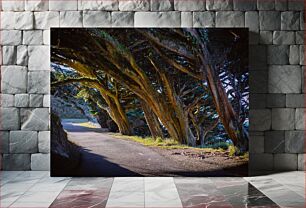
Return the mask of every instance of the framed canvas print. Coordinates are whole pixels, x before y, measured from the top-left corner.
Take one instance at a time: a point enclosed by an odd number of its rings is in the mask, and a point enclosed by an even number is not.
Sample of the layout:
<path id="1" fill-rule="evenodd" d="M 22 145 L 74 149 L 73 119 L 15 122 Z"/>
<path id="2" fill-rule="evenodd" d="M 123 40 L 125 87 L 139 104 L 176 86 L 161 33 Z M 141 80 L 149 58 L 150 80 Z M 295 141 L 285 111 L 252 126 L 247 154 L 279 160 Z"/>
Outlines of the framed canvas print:
<path id="1" fill-rule="evenodd" d="M 247 176 L 248 159 L 249 125 L 248 114 L 249 110 L 248 29 L 238 28 L 107 28 L 51 28 L 51 176 L 232 176 Z"/>

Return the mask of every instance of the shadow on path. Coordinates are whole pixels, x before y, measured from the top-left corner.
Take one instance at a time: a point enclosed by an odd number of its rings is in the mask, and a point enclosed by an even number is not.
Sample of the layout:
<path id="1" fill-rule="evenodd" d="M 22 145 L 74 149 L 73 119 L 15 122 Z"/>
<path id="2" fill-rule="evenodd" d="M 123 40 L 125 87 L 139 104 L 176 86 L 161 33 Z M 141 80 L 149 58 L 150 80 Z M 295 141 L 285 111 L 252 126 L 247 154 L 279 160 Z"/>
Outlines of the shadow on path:
<path id="1" fill-rule="evenodd" d="M 85 148 L 81 148 L 81 155 L 82 153 L 80 165 L 73 176 L 83 176 L 96 177 L 100 176 L 107 177 L 113 177 L 114 175 L 119 177 L 128 176 L 143 176 L 137 173 L 136 173 L 109 161 L 103 156 L 91 152 L 91 150 Z"/>

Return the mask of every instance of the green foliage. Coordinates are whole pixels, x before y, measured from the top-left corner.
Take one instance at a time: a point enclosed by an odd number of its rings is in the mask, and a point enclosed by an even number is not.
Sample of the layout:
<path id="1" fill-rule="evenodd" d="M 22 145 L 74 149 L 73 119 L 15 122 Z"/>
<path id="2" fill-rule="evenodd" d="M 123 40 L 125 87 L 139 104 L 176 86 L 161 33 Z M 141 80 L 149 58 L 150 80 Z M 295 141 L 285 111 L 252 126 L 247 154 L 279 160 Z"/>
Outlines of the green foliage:
<path id="1" fill-rule="evenodd" d="M 231 144 L 228 148 L 229 154 L 229 156 L 235 156 L 236 152 L 236 147 L 232 145 Z"/>
<path id="2" fill-rule="evenodd" d="M 239 148 L 234 146 L 235 145 L 230 145 L 228 149 L 229 153 L 229 156 L 238 156 L 242 159 L 247 159 L 248 157 L 248 152 L 242 152 Z"/>
<path id="3" fill-rule="evenodd" d="M 230 144 L 226 142 L 220 142 L 212 144 L 204 145 L 199 146 L 199 148 L 207 148 L 218 149 L 227 150 L 229 148 Z"/>
<path id="4" fill-rule="evenodd" d="M 151 137 L 145 137 L 145 138 L 137 136 L 130 136 L 122 135 L 118 133 L 110 133 L 110 135 L 116 138 L 122 139 L 126 139 L 134 141 L 142 144 L 146 146 L 157 147 L 163 148 L 166 149 L 182 149 L 193 148 L 188 146 L 179 144 L 178 142 L 174 140 L 169 138 L 165 139 L 159 138 L 155 139 Z"/>

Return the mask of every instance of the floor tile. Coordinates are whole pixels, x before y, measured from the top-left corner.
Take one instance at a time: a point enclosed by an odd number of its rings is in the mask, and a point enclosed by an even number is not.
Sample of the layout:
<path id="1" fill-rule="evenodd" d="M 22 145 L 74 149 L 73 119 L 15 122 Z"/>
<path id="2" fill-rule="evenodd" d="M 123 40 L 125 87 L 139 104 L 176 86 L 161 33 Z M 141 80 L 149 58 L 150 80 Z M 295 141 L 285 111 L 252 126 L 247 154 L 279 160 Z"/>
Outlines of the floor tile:
<path id="1" fill-rule="evenodd" d="M 148 208 L 160 208 L 165 207 L 169 208 L 173 207 L 174 208 L 178 208 L 183 207 L 177 191 L 178 190 L 174 188 L 171 190 L 162 190 L 151 192 L 145 192 L 145 207 Z"/>
<path id="2" fill-rule="evenodd" d="M 157 192 L 161 190 L 172 190 L 176 188 L 175 186 L 173 177 L 159 177 L 151 178 L 149 177 L 144 179 L 145 188 L 145 192 Z"/>
<path id="3" fill-rule="evenodd" d="M 261 192 L 271 199 L 273 201 L 280 206 L 287 207 L 305 207 L 305 198 L 296 193 L 280 183 L 279 183 L 269 176 L 261 176 L 259 177 L 255 177 L 247 178 L 248 181 Z"/>
<path id="4" fill-rule="evenodd" d="M 109 196 L 109 198 L 106 205 L 106 208 L 143 208 L 145 203 L 144 194 L 144 192 L 111 192 Z"/>
<path id="5" fill-rule="evenodd" d="M 50 207 L 51 208 L 80 208 L 84 207 L 97 208 L 104 208 L 106 204 L 109 193 L 110 192 L 105 192 L 101 191 L 97 192 L 92 190 L 66 190 L 60 193 L 60 194 Z"/>
<path id="6" fill-rule="evenodd" d="M 132 179 L 128 178 L 115 178 L 111 188 L 111 192 L 144 192 L 144 178 L 136 178 Z"/>
<path id="7" fill-rule="evenodd" d="M 4 171 L 0 172 L 1 181 L 0 179 L 1 186 L 10 181 L 15 179 L 18 175 L 22 174 L 25 171 Z"/>

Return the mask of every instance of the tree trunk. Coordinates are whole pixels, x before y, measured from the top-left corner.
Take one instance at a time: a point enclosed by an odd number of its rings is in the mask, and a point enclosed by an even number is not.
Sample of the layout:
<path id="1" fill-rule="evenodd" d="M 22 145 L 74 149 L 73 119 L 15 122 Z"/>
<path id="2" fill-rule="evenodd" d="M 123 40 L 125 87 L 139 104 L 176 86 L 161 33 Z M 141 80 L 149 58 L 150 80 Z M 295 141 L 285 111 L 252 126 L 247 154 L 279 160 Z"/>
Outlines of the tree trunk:
<path id="1" fill-rule="evenodd" d="M 104 95 L 104 98 L 106 102 L 109 107 L 109 112 L 108 112 L 110 116 L 117 125 L 119 129 L 119 132 L 124 135 L 132 135 L 133 133 L 133 131 L 131 127 L 127 117 L 125 113 L 123 113 L 124 111 L 122 107 L 119 102 L 113 101 L 115 100 Z"/>
<path id="2" fill-rule="evenodd" d="M 240 147 L 239 148 L 243 149 L 248 150 L 248 134 L 246 134 L 244 129 L 243 126 L 239 127 L 238 119 L 236 114 L 233 108 L 231 103 L 229 101 L 227 95 L 223 86 L 219 78 L 215 76 L 210 66 L 207 66 L 206 71 L 207 80 L 215 105 L 217 111 L 220 119 L 228 135 L 231 139 L 234 145 L 238 147 L 238 142 Z"/>
<path id="3" fill-rule="evenodd" d="M 155 114 L 150 108 L 144 101 L 140 100 L 141 105 L 144 113 L 144 118 L 145 116 L 146 121 L 151 133 L 151 136 L 155 139 L 159 137 L 159 138 L 163 138 L 163 134 L 161 126 L 157 116 Z"/>

